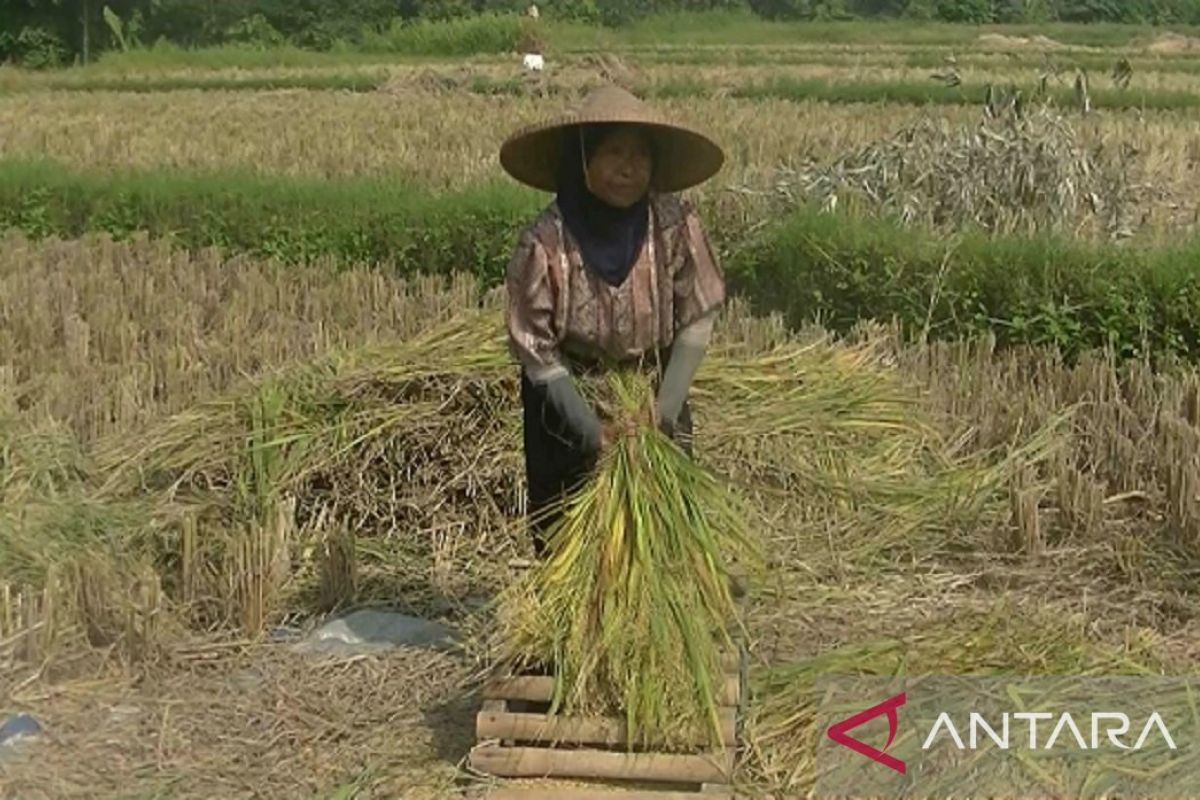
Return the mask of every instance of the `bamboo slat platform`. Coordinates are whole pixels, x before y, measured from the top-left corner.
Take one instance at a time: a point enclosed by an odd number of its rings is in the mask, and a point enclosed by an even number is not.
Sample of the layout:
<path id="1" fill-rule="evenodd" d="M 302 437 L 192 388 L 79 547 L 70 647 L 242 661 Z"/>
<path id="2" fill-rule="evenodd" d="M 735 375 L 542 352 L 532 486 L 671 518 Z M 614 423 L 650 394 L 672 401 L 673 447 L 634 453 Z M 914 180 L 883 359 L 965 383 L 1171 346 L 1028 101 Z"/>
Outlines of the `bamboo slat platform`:
<path id="1" fill-rule="evenodd" d="M 476 721 L 476 745 L 470 753 L 470 765 L 478 772 L 506 779 L 550 779 L 598 782 L 594 787 L 539 787 L 503 785 L 482 796 L 492 800 L 711 800 L 733 798 L 732 779 L 745 691 L 745 653 L 741 651 L 722 656 L 725 680 L 720 697 L 721 743 L 717 748 L 697 742 L 696 753 L 628 752 L 625 724 L 622 719 L 602 717 L 573 717 L 546 714 L 553 692 L 553 678 L 542 675 L 512 675 L 491 680 L 483 689 L 483 704 Z"/>

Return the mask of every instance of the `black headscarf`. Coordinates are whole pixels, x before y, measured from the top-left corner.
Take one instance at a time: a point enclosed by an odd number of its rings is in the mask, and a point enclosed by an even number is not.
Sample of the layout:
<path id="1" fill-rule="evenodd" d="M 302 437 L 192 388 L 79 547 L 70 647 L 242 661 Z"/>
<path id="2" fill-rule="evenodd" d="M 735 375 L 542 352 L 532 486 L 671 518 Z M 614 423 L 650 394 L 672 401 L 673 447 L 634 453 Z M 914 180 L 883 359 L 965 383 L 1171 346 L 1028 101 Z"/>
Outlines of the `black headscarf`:
<path id="1" fill-rule="evenodd" d="M 648 230 L 649 192 L 629 208 L 617 208 L 596 197 L 587 187 L 584 169 L 585 159 L 589 159 L 606 136 L 618 126 L 612 124 L 592 124 L 583 127 L 582 143 L 578 126 L 564 131 L 564 145 L 558 174 L 557 203 L 565 225 L 581 249 L 584 265 L 614 287 L 624 282 L 641 252 Z"/>

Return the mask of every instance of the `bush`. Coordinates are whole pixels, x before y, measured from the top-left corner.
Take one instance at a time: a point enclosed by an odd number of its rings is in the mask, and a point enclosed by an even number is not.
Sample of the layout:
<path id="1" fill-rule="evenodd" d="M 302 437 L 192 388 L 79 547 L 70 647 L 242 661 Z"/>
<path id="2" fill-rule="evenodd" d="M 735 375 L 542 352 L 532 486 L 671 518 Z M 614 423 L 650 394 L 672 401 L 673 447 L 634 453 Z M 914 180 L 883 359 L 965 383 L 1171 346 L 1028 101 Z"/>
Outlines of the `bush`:
<path id="1" fill-rule="evenodd" d="M 0 63 L 15 57 L 16 36 L 8 31 L 0 31 Z"/>
<path id="2" fill-rule="evenodd" d="M 23 66 L 33 69 L 45 69 L 60 66 L 67 60 L 68 51 L 62 39 L 53 33 L 38 27 L 25 27 L 16 36 L 12 46 L 12 52 L 16 60 Z"/>
<path id="3" fill-rule="evenodd" d="M 262 14 L 256 14 L 238 21 L 227 29 L 225 33 L 225 39 L 230 43 L 249 46 L 258 49 L 266 49 L 284 45 L 286 40 L 282 33 L 275 29 Z"/>
<path id="4" fill-rule="evenodd" d="M 421 20 L 409 22 L 395 20 L 385 33 L 365 32 L 361 46 L 368 52 L 385 52 L 421 55 L 462 56 L 475 54 L 515 52 L 519 47 L 523 36 L 522 17 L 515 15 L 487 14 L 441 22 Z"/>

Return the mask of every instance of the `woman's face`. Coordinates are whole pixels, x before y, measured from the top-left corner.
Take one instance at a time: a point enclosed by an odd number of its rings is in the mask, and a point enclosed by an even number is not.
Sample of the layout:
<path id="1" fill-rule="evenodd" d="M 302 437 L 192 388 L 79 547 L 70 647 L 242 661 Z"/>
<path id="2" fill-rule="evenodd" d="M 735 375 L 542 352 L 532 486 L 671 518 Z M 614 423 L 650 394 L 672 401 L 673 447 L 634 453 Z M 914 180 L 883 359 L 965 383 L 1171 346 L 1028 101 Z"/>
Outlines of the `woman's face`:
<path id="1" fill-rule="evenodd" d="M 649 137 L 642 129 L 632 126 L 623 126 L 613 131 L 602 140 L 589 160 L 587 169 L 588 187 L 597 197 L 614 207 L 626 208 L 635 204 L 645 195 L 649 187 L 652 174 L 652 152 Z"/>

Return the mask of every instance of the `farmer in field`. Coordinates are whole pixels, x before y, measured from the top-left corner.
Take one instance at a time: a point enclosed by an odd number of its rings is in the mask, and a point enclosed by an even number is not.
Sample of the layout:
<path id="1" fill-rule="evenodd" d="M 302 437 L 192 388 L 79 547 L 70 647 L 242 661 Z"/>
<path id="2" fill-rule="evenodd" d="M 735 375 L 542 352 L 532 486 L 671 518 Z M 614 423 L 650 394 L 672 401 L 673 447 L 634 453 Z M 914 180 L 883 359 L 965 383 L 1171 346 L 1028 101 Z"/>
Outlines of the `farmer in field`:
<path id="1" fill-rule="evenodd" d="M 615 421 L 603 419 L 578 390 L 575 375 L 635 364 L 653 372 L 657 399 L 647 413 L 689 453 L 693 429 L 687 403 L 688 389 L 710 339 L 714 318 L 725 297 L 724 275 L 693 207 L 673 194 L 701 183 L 717 173 L 725 159 L 719 146 L 698 131 L 670 122 L 622 89 L 607 86 L 591 93 L 574 113 L 520 130 L 504 143 L 499 156 L 504 169 L 519 182 L 556 194 L 554 201 L 523 231 L 507 272 L 508 308 L 507 321 L 511 350 L 520 364 L 529 509 L 537 553 L 542 555 L 555 501 L 585 478 L 601 452 L 621 433 Z"/>

